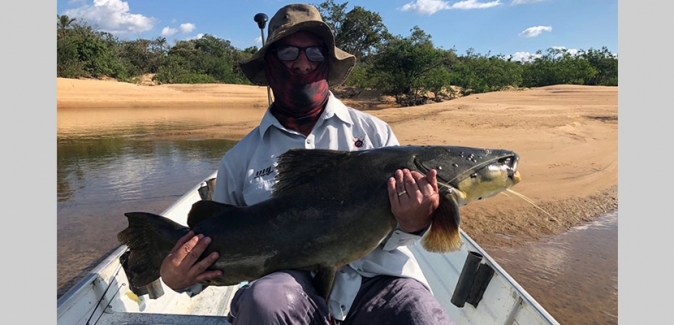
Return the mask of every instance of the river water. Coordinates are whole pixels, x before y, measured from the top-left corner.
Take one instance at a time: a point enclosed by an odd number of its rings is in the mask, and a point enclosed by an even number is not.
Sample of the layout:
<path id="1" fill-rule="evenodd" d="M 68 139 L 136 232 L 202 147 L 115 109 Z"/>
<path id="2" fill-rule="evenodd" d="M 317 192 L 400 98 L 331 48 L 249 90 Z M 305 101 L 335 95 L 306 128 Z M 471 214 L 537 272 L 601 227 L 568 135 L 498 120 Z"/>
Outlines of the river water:
<path id="1" fill-rule="evenodd" d="M 233 110 L 184 108 L 158 109 L 135 108 L 131 109 L 59 109 L 57 113 L 58 128 L 57 141 L 57 297 L 61 296 L 119 245 L 115 235 L 127 226 L 124 212 L 137 211 L 160 213 L 187 191 L 216 170 L 220 158 L 235 142 L 226 140 L 210 139 L 171 140 L 171 134 L 217 126 L 231 121 Z M 617 324 L 617 211 L 564 234 L 513 248 L 483 246 L 542 306 L 563 324 Z"/>
<path id="2" fill-rule="evenodd" d="M 598 218 L 594 221 L 574 228 L 561 235 L 548 237 L 540 241 L 516 247 L 483 247 L 512 277 L 554 317 L 562 324 L 618 324 L 618 212 L 614 211 Z"/>
<path id="3" fill-rule="evenodd" d="M 115 235 L 127 226 L 125 212 L 138 211 L 161 213 L 188 190 L 215 171 L 222 156 L 235 142 L 226 140 L 209 139 L 173 140 L 154 140 L 159 135 L 211 126 L 224 122 L 231 117 L 226 114 L 218 114 L 217 109 L 204 110 L 176 109 L 167 110 L 147 109 L 135 109 L 133 114 L 126 109 L 86 110 L 58 110 L 57 159 L 57 296 L 62 295 L 110 252 L 120 245 Z M 218 120 L 218 115 L 225 115 Z"/>

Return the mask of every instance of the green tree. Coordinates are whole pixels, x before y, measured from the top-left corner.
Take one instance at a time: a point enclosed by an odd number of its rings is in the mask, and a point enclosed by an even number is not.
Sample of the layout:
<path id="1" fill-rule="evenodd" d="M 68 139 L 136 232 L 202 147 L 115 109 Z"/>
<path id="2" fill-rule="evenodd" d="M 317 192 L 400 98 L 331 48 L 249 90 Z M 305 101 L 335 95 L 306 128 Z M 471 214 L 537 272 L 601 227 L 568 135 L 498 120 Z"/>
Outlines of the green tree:
<path id="1" fill-rule="evenodd" d="M 449 99 L 453 98 L 453 93 L 450 87 L 451 73 L 447 67 L 443 66 L 440 66 L 436 68 L 429 71 L 429 73 L 423 76 L 421 82 L 422 87 L 421 88 L 424 92 L 428 91 L 434 94 L 434 101 L 439 102 L 444 98 Z"/>
<path id="2" fill-rule="evenodd" d="M 316 5 L 325 21 L 331 28 L 335 36 L 335 42 L 336 46 L 343 50 L 356 56 L 359 61 L 363 60 L 369 55 L 373 54 L 376 50 L 377 46 L 381 44 L 383 40 L 387 38 L 388 31 L 379 14 L 368 10 L 360 6 L 356 6 L 347 13 L 346 8 L 348 2 L 341 4 L 335 4 L 333 0 L 328 0 L 320 4 Z"/>
<path id="3" fill-rule="evenodd" d="M 341 25 L 336 37 L 336 41 L 339 47 L 348 52 L 354 54 L 357 58 L 361 60 L 375 51 L 377 46 L 388 32 L 387 27 L 383 24 L 381 16 L 377 13 L 366 10 L 363 7 L 357 6 L 346 14 L 345 19 Z"/>
<path id="4" fill-rule="evenodd" d="M 596 50 L 591 48 L 587 51 L 584 51 L 581 55 L 597 72 L 595 76 L 588 81 L 588 84 L 593 85 L 597 85 L 618 86 L 618 61 L 617 56 L 613 55 L 604 45 L 601 50 Z"/>
<path id="5" fill-rule="evenodd" d="M 373 77 L 375 86 L 386 94 L 392 95 L 396 98 L 396 102 L 403 105 L 418 104 L 418 92 L 424 88 L 424 81 L 428 80 L 431 71 L 441 65 L 444 55 L 443 51 L 435 49 L 431 41 L 431 37 L 418 27 L 414 26 L 409 37 L 395 37 L 382 47 L 374 59 L 370 71 Z"/>
<path id="6" fill-rule="evenodd" d="M 72 24 L 76 21 L 76 18 L 71 18 L 66 15 L 57 15 L 57 37 L 59 37 L 63 38 L 66 36 L 67 30 L 71 28 Z"/>
<path id="7" fill-rule="evenodd" d="M 72 21 L 68 24 L 63 24 L 69 20 L 59 16 L 58 19 L 60 25 L 64 26 L 64 30 L 68 36 L 57 39 L 57 76 L 66 77 L 98 77 L 109 76 L 124 79 L 128 78 L 128 73 L 118 57 L 115 54 L 113 47 L 118 41 L 114 36 L 108 33 L 98 31 L 92 27 L 84 23 L 79 24 Z M 72 27 L 66 29 L 65 26 Z"/>
<path id="8" fill-rule="evenodd" d="M 469 48 L 464 55 L 458 55 L 454 48 L 448 50 L 434 47 L 431 36 L 417 26 L 413 27 L 407 37 L 390 35 L 379 14 L 357 5 L 348 10 L 348 2 L 339 4 L 332 0 L 326 0 L 316 6 L 326 22 L 334 32 L 336 45 L 357 57 L 358 63 L 344 84 L 364 88 L 375 88 L 395 97 L 400 104 L 415 104 L 425 101 L 425 93 L 432 92 L 437 99 L 443 98 L 452 85 L 463 87 L 464 93 L 493 91 L 512 86 L 536 87 L 555 84 L 618 85 L 618 58 L 605 47 L 574 53 L 562 48 L 551 48 L 538 52 L 534 60 L 523 62 L 515 61 L 502 55 L 480 54 Z M 164 83 L 200 83 L 213 82 L 250 84 L 241 71 L 238 62 L 249 58 L 258 51 L 258 46 L 253 46 L 240 50 L 232 46 L 230 42 L 207 34 L 198 39 L 179 41 L 172 46 L 167 45 L 166 38 L 119 40 L 112 34 L 99 31 L 66 15 L 57 15 L 57 76 L 62 77 L 113 77 L 121 80 L 147 73 L 155 73 L 155 80 Z"/>
<path id="9" fill-rule="evenodd" d="M 341 28 L 341 23 L 345 20 L 346 14 L 346 7 L 348 2 L 341 4 L 337 4 L 332 0 L 327 0 L 319 4 L 313 4 L 318 10 L 325 23 L 331 28 L 333 34 L 337 34 Z"/>
<path id="10" fill-rule="evenodd" d="M 541 56 L 530 62 L 523 65 L 523 85 L 529 87 L 537 87 L 558 84 L 590 84 L 597 74 L 597 70 L 581 55 L 577 55 L 571 54 L 568 50 L 561 48 L 549 48 L 544 55 L 541 50 L 536 53 Z"/>
<path id="11" fill-rule="evenodd" d="M 154 78 L 163 83 L 171 83 L 178 82 L 182 83 L 211 82 L 234 83 L 248 83 L 240 70 L 238 62 L 252 56 L 256 48 L 250 48 L 245 51 L 241 51 L 233 47 L 229 41 L 206 34 L 202 38 L 178 42 L 168 50 L 166 65 L 159 68 Z"/>

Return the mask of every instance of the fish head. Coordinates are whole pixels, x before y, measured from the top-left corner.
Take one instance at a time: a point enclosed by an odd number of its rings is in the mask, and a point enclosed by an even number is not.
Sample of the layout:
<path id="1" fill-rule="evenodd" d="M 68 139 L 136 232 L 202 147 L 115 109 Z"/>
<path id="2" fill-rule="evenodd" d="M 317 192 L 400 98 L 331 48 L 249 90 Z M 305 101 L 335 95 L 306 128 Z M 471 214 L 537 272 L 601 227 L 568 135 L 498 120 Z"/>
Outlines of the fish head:
<path id="1" fill-rule="evenodd" d="M 461 206 L 471 202 L 493 196 L 515 185 L 521 181 L 521 175 L 517 169 L 519 155 L 513 151 L 502 149 L 488 149 L 468 147 L 446 146 L 434 146 L 425 148 L 414 155 L 414 164 L 418 171 L 426 175 L 432 168 L 436 170 L 439 189 L 452 195 L 457 204 Z"/>

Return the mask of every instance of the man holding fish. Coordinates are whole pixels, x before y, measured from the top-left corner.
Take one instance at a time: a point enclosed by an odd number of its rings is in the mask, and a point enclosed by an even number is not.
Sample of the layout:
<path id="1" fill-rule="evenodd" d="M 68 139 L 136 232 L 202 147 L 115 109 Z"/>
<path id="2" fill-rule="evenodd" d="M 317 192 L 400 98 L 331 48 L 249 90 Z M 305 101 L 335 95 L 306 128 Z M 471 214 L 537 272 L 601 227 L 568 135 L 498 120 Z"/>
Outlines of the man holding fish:
<path id="1" fill-rule="evenodd" d="M 254 84 L 270 86 L 275 98 L 259 125 L 225 154 L 219 166 L 213 201 L 240 206 L 248 206 L 270 198 L 274 184 L 276 158 L 291 148 L 331 149 L 352 151 L 400 145 L 389 125 L 377 118 L 344 105 L 329 90 L 329 86 L 341 85 L 355 64 L 355 57 L 334 46 L 334 35 L 322 19 L 317 9 L 309 5 L 293 4 L 281 8 L 272 18 L 269 24 L 267 42 L 251 59 L 240 63 L 242 71 Z M 253 281 L 239 289 L 232 300 L 228 319 L 233 325 L 240 324 L 453 324 L 440 304 L 432 294 L 415 258 L 405 246 L 415 244 L 427 230 L 439 202 L 436 171 L 432 170 L 425 176 L 415 171 L 397 170 L 388 183 L 390 208 L 398 223 L 397 230 L 371 253 L 340 268 L 336 275 L 327 300 L 314 288 L 311 271 L 289 270 L 275 272 Z M 204 287 L 197 283 L 219 277 L 221 270 L 207 270 L 218 257 L 216 251 L 203 260 L 197 260 L 210 244 L 210 238 L 190 232 L 177 242 L 171 253 L 163 261 L 160 273 L 165 284 L 175 290 L 196 294 Z M 277 236 L 290 236 L 280 232 Z M 312 193 L 305 193 L 310 200 Z"/>

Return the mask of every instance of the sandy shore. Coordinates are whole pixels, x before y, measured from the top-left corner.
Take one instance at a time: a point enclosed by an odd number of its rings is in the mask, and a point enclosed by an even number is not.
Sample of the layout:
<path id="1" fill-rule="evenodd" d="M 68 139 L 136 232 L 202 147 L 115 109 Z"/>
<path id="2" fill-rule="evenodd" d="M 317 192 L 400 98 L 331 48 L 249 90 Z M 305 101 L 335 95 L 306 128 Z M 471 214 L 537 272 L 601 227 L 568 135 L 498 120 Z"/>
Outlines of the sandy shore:
<path id="1" fill-rule="evenodd" d="M 472 95 L 445 102 L 413 107 L 397 108 L 391 101 L 372 92 L 344 100 L 347 104 L 363 109 L 389 123 L 402 144 L 444 144 L 513 149 L 521 155 L 520 170 L 523 181 L 513 189 L 532 200 L 549 215 L 514 195 L 509 193 L 461 207 L 463 229 L 481 244 L 492 245 L 515 244 L 537 239 L 546 234 L 556 234 L 594 218 L 600 214 L 617 208 L 618 160 L 618 88 L 560 85 L 532 89 Z M 176 138 L 227 138 L 237 140 L 258 124 L 267 102 L 267 88 L 237 85 L 174 85 L 144 86 L 111 81 L 63 79 L 57 78 L 57 104 L 59 109 L 156 107 L 165 108 L 191 106 L 214 107 L 237 107 L 237 119 L 228 125 L 219 125 L 213 128 L 170 135 Z M 253 108 L 248 113 L 241 113 L 241 105 Z"/>

